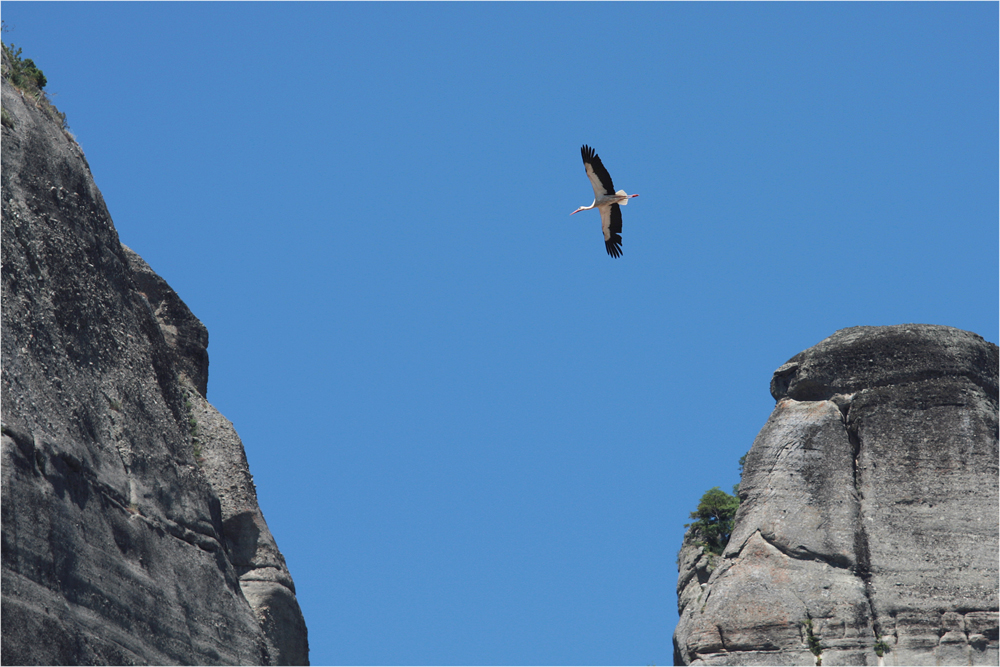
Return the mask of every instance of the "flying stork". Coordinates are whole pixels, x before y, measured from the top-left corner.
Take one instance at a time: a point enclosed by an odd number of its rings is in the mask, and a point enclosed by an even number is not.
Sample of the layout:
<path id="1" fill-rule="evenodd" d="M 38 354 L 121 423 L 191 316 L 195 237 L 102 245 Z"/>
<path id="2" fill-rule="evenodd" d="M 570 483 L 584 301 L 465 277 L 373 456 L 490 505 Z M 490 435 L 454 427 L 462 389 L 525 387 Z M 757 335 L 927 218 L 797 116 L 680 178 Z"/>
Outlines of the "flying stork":
<path id="1" fill-rule="evenodd" d="M 615 191 L 611 177 L 595 150 L 587 145 L 582 145 L 581 152 L 587 175 L 592 184 L 595 195 L 594 202 L 589 206 L 581 206 L 570 214 L 572 215 L 583 210 L 588 210 L 597 207 L 601 214 L 603 233 L 608 254 L 613 257 L 620 257 L 622 253 L 621 248 L 621 239 L 622 221 L 620 205 L 627 205 L 628 199 L 639 196 L 635 194 L 629 195 L 623 190 Z"/>

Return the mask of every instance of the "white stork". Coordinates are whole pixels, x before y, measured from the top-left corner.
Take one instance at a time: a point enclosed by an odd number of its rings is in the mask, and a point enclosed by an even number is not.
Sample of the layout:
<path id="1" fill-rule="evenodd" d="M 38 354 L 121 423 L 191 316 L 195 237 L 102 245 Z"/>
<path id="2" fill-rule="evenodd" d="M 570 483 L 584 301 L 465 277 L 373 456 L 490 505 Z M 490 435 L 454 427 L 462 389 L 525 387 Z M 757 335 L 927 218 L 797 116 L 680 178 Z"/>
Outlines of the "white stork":
<path id="1" fill-rule="evenodd" d="M 595 201 L 589 206 L 582 206 L 571 213 L 571 215 L 583 210 L 588 210 L 597 207 L 600 211 L 607 253 L 613 257 L 620 257 L 622 253 L 621 248 L 621 240 L 622 220 L 620 206 L 627 204 L 628 199 L 639 196 L 635 194 L 629 195 L 623 190 L 615 191 L 611 177 L 593 148 L 583 145 L 581 152 L 587 175 L 592 184 L 595 195 Z"/>

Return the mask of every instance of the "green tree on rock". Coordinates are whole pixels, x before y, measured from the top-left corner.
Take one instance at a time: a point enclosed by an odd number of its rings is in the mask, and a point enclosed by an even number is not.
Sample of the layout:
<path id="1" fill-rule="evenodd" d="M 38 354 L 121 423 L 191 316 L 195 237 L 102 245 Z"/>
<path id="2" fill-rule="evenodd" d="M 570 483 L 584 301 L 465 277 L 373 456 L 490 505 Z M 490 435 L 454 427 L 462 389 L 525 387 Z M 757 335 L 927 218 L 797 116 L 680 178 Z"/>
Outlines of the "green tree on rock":
<path id="1" fill-rule="evenodd" d="M 707 551 L 721 555 L 730 538 L 734 523 L 734 518 L 740 503 L 739 498 L 723 491 L 718 487 L 713 487 L 704 494 L 699 503 L 696 511 L 690 513 L 690 518 L 695 519 L 693 523 L 686 526 L 693 526 L 703 539 L 703 545 Z"/>

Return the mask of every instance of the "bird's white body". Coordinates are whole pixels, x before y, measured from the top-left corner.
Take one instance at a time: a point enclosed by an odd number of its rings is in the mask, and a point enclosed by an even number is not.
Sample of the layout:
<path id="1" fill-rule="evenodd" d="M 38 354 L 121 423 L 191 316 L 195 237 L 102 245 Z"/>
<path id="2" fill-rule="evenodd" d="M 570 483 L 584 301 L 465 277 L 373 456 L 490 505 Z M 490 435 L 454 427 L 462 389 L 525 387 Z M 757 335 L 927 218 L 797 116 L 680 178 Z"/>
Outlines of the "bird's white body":
<path id="1" fill-rule="evenodd" d="M 639 196 L 636 194 L 628 195 L 624 190 L 619 190 L 611 195 L 602 195 L 596 198 L 590 206 L 582 206 L 571 213 L 571 215 L 583 210 L 587 210 L 604 207 L 610 208 L 611 204 L 617 203 L 621 205 L 627 205 L 628 199 Z"/>
<path id="2" fill-rule="evenodd" d="M 582 206 L 571 213 L 598 208 L 601 214 L 602 222 L 602 229 L 604 234 L 607 252 L 613 257 L 621 257 L 621 214 L 619 206 L 628 204 L 628 199 L 639 196 L 636 194 L 629 195 L 623 190 L 615 191 L 611 177 L 594 150 L 588 146 L 584 145 L 581 150 L 586 172 L 595 193 L 595 198 L 591 206 Z"/>

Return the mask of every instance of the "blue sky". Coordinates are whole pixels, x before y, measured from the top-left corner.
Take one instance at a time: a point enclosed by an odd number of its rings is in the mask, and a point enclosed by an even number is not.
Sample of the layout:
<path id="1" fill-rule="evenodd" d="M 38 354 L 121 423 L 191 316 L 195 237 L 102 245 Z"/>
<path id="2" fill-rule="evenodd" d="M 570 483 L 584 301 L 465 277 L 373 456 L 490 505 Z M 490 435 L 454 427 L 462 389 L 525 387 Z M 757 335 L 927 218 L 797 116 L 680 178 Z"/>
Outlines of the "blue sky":
<path id="1" fill-rule="evenodd" d="M 772 370 L 842 327 L 917 322 L 951 325 L 998 341 L 998 5 L 994 3 L 697 4 L 3 3 L 4 41 L 14 43 L 46 73 L 49 91 L 84 150 L 122 239 L 168 281 L 211 331 L 209 399 L 234 423 L 244 441 L 263 511 L 293 574 L 309 630 L 312 664 L 670 664 L 676 613 L 676 555 L 689 514 L 706 489 L 738 483 L 737 464 L 774 407 L 767 388 Z M 568 214 L 594 198 L 578 152 L 584 142 L 596 148 L 620 188 L 641 194 L 624 209 L 623 258 L 607 257 L 596 211 Z"/>

